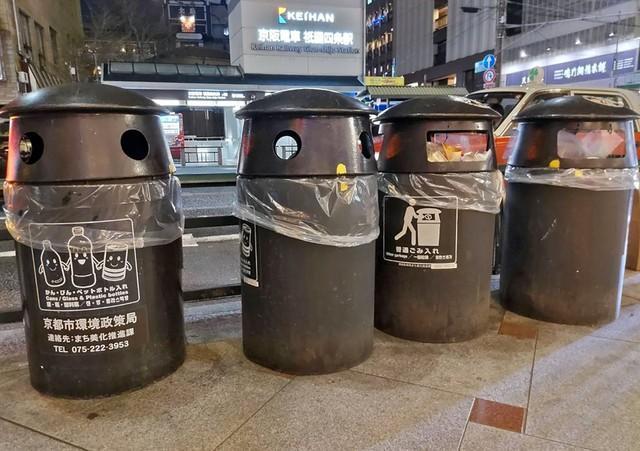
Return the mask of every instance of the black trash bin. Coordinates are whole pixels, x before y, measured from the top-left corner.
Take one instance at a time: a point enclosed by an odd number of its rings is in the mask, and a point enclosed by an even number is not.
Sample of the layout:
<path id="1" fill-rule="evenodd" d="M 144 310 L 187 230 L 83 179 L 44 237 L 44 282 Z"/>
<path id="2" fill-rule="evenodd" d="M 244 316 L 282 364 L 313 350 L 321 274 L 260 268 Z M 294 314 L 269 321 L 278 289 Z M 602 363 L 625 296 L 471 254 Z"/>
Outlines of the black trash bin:
<path id="1" fill-rule="evenodd" d="M 372 350 L 375 239 L 378 235 L 376 172 L 369 117 L 373 112 L 356 100 L 328 90 L 312 89 L 295 89 L 281 92 L 251 103 L 237 113 L 245 119 L 238 173 L 236 215 L 240 218 L 241 246 L 243 345 L 245 355 L 254 362 L 273 369 L 294 374 L 311 374 L 326 373 L 351 367 L 365 360 Z"/>
<path id="2" fill-rule="evenodd" d="M 473 338 L 485 330 L 488 318 L 495 217 L 499 211 L 503 190 L 502 175 L 496 168 L 492 123 L 499 115 L 490 108 L 474 101 L 452 96 L 432 96 L 409 100 L 387 110 L 378 117 L 384 137 L 382 150 L 378 159 L 381 221 L 381 234 L 378 240 L 377 255 L 375 321 L 376 327 L 394 336 L 424 342 L 454 342 Z"/>
<path id="3" fill-rule="evenodd" d="M 110 395 L 143 386 L 174 371 L 184 360 L 185 346 L 180 275 L 182 258 L 181 235 L 183 224 L 179 182 L 170 173 L 169 155 L 158 115 L 165 112 L 147 98 L 123 89 L 98 84 L 76 84 L 43 89 L 20 97 L 3 108 L 1 114 L 10 117 L 9 161 L 4 191 L 7 228 L 15 240 L 32 386 L 43 393 L 76 398 Z"/>
<path id="4" fill-rule="evenodd" d="M 634 111 L 597 97 L 570 96 L 545 101 L 527 108 L 517 116 L 518 130 L 506 170 L 507 188 L 504 216 L 502 266 L 500 279 L 501 301 L 505 308 L 526 316 L 547 321 L 569 324 L 591 325 L 615 320 L 620 310 L 628 228 L 633 190 L 638 184 L 637 159 L 633 133 L 633 119 L 638 116 Z"/>

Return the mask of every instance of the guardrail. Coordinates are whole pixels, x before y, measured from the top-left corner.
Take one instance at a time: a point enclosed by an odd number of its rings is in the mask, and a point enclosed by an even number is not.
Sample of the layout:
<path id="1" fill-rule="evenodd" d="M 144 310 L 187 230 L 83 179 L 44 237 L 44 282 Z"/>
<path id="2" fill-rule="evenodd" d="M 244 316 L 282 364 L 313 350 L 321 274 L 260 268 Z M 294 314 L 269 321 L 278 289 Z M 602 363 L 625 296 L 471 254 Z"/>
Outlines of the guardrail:
<path id="1" fill-rule="evenodd" d="M 174 154 L 174 163 L 178 163 L 183 167 L 190 165 L 203 165 L 222 166 L 222 155 L 223 147 L 220 145 L 184 145 L 180 150 L 179 161 Z"/>

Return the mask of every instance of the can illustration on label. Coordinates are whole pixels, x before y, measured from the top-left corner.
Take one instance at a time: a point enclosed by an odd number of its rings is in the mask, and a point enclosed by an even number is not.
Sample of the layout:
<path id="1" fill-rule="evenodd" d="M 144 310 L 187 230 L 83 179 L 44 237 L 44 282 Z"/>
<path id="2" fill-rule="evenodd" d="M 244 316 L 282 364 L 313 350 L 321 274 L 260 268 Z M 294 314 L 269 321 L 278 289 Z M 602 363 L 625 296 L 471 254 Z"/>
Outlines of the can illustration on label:
<path id="1" fill-rule="evenodd" d="M 115 282 L 124 280 L 128 271 L 132 271 L 132 267 L 128 260 L 128 246 L 123 243 L 108 243 L 105 247 L 102 270 L 102 278 L 107 281 Z"/>

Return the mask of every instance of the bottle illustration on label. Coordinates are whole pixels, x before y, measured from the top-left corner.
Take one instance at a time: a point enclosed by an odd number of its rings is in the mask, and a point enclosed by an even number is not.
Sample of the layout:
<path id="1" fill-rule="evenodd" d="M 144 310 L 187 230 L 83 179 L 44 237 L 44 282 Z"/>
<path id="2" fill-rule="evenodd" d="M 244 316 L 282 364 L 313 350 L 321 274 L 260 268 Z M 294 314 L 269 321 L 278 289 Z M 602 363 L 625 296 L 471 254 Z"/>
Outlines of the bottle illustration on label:
<path id="1" fill-rule="evenodd" d="M 78 288 L 88 288 L 93 287 L 96 283 L 96 274 L 94 264 L 93 249 L 93 245 L 90 239 L 84 235 L 84 227 L 77 226 L 72 228 L 73 235 L 69 240 L 67 245 L 70 258 L 71 281 L 74 286 Z"/>
<path id="2" fill-rule="evenodd" d="M 62 261 L 58 252 L 53 249 L 50 240 L 43 240 L 43 248 L 41 254 L 41 263 L 37 273 L 44 275 L 45 282 L 50 287 L 59 287 L 65 284 L 66 280 L 64 271 L 66 266 Z"/>
<path id="3" fill-rule="evenodd" d="M 128 260 L 128 246 L 123 243 L 108 243 L 105 247 L 102 269 L 102 278 L 107 281 L 116 282 L 124 280 L 126 276 L 127 271 L 131 271 L 132 267 Z"/>

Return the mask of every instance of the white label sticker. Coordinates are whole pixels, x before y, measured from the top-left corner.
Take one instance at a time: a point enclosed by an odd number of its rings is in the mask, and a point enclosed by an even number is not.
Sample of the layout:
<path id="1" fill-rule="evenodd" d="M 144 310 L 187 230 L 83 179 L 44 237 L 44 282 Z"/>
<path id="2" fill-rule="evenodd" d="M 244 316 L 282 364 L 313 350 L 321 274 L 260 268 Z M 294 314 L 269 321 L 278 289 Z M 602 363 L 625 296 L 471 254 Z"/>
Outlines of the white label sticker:
<path id="1" fill-rule="evenodd" d="M 385 196 L 383 203 L 383 242 L 384 260 L 404 266 L 437 269 L 457 269 L 458 203 L 457 197 L 407 197 Z M 454 208 L 441 208 L 433 205 L 433 199 L 439 199 L 456 206 Z"/>
<path id="2" fill-rule="evenodd" d="M 140 300 L 140 292 L 133 223 L 130 219 L 76 223 L 32 223 L 29 227 L 31 236 L 47 236 L 56 237 L 57 242 L 64 240 L 65 245 L 56 248 L 46 239 L 42 241 L 42 249 L 32 248 L 32 256 L 36 290 L 39 308 L 43 311 L 70 312 L 104 309 L 136 303 Z M 98 238 L 105 236 L 104 230 L 110 231 L 115 238 L 105 241 Z"/>
<path id="3" fill-rule="evenodd" d="M 258 272 L 258 253 L 257 244 L 256 227 L 254 223 L 241 220 L 240 223 L 240 259 L 242 278 L 243 282 L 254 287 L 259 287 Z"/>

